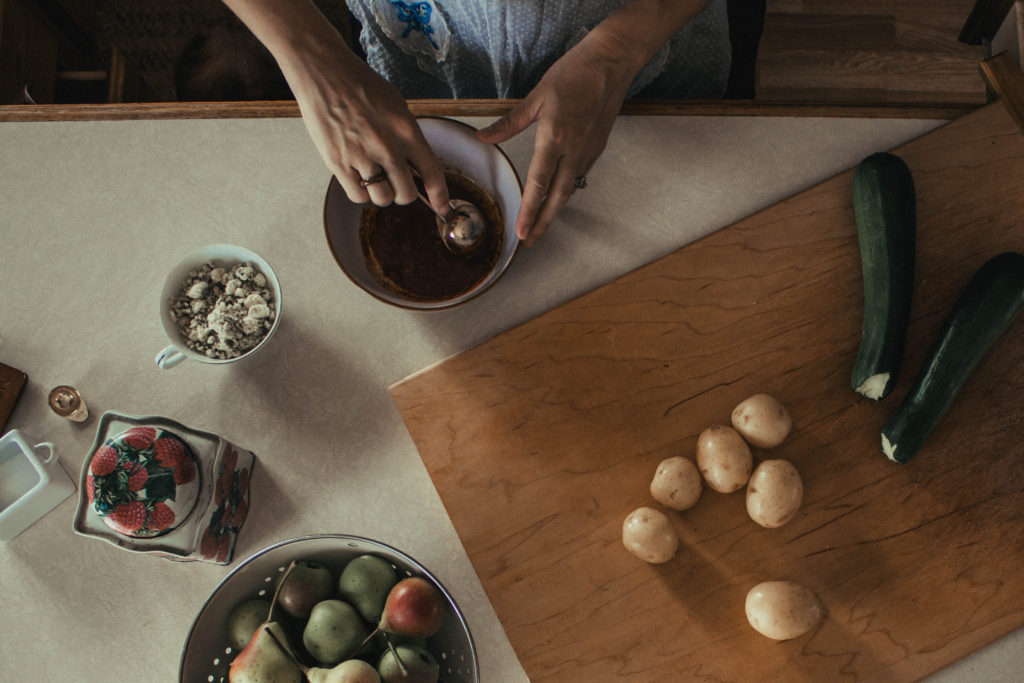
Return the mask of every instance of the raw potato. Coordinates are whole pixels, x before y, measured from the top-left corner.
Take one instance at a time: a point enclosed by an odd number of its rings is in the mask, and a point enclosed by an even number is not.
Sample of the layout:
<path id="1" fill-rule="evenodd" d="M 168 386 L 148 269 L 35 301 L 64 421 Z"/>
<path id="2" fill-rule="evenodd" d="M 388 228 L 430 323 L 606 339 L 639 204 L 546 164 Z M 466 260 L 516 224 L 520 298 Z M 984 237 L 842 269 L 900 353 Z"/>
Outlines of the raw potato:
<path id="1" fill-rule="evenodd" d="M 824 609 L 818 596 L 812 591 L 794 582 L 786 581 L 767 581 L 754 586 L 747 594 L 745 605 L 746 615 L 751 626 L 762 635 L 775 640 L 786 640 L 798 637 L 810 631 L 818 625 L 824 616 Z"/>
<path id="2" fill-rule="evenodd" d="M 701 476 L 693 462 L 681 455 L 664 459 L 659 465 L 650 485 L 650 491 L 653 498 L 663 505 L 677 511 L 687 510 L 697 503 L 702 491 L 702 485 Z"/>
<path id="3" fill-rule="evenodd" d="M 790 521 L 799 509 L 803 499 L 803 483 L 798 471 L 789 461 L 781 459 L 772 459 L 761 462 L 753 473 L 747 486 L 746 505 L 748 513 L 752 520 L 765 528 L 776 528 Z"/>
<path id="4" fill-rule="evenodd" d="M 627 550 L 642 560 L 654 564 L 664 563 L 673 558 L 678 548 L 679 541 L 678 535 L 665 514 L 650 507 L 640 507 L 631 513 L 623 522 L 622 540 Z"/>
<path id="5" fill-rule="evenodd" d="M 757 394 L 746 399 L 736 406 L 731 417 L 732 425 L 746 440 L 752 447 L 765 449 L 777 447 L 787 438 L 792 426 L 792 419 L 787 409 L 775 398 L 767 394 Z"/>
<path id="6" fill-rule="evenodd" d="M 719 492 L 726 493 L 735 491 L 743 487 L 749 479 L 753 465 L 752 455 L 749 447 L 740 434 L 733 428 L 723 425 L 713 425 L 702 432 L 698 438 L 697 447 L 697 465 L 709 487 Z"/>

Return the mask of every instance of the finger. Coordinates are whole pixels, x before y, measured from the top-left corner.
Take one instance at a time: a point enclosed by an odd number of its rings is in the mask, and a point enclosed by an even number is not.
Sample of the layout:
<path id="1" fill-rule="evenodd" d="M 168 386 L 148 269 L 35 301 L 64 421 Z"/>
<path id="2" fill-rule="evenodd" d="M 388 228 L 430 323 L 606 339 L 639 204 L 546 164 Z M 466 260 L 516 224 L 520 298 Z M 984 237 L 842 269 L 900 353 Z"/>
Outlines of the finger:
<path id="1" fill-rule="evenodd" d="M 563 158 L 557 170 L 545 199 L 538 212 L 526 242 L 526 246 L 531 246 L 547 229 L 575 191 L 574 181 L 577 174 L 572 169 L 576 166 L 568 162 Z"/>
<path id="2" fill-rule="evenodd" d="M 335 177 L 351 202 L 357 204 L 363 204 L 370 200 L 367 190 L 360 183 L 361 177 L 353 168 L 337 168 L 334 172 Z"/>
<path id="3" fill-rule="evenodd" d="M 520 239 L 528 242 L 528 240 L 553 178 L 558 166 L 559 156 L 553 148 L 543 146 L 535 150 L 528 171 L 516 224 L 516 235 Z"/>
<path id="4" fill-rule="evenodd" d="M 390 183 L 391 176 L 380 165 L 373 164 L 371 165 L 365 165 L 356 169 L 359 173 L 370 201 L 379 206 L 387 206 L 394 202 L 394 192 Z M 375 179 L 383 172 L 385 176 L 383 179 L 377 180 Z M 376 180 L 376 182 L 366 184 L 366 180 Z"/>
<path id="5" fill-rule="evenodd" d="M 537 112 L 532 100 L 526 98 L 502 117 L 488 126 L 477 131 L 475 136 L 482 141 L 492 144 L 504 142 L 529 127 L 537 118 Z"/>
<path id="6" fill-rule="evenodd" d="M 450 197 L 443 166 L 439 159 L 430 151 L 428 146 L 426 154 L 420 154 L 410 160 L 410 163 L 420 177 L 426 196 L 434 210 L 442 214 L 447 214 L 449 210 L 449 201 Z"/>
<path id="7" fill-rule="evenodd" d="M 400 164 L 387 165 L 388 180 L 393 194 L 393 202 L 400 205 L 406 205 L 411 203 L 416 200 L 416 188 L 412 176 L 412 171 L 408 163 L 403 162 Z"/>

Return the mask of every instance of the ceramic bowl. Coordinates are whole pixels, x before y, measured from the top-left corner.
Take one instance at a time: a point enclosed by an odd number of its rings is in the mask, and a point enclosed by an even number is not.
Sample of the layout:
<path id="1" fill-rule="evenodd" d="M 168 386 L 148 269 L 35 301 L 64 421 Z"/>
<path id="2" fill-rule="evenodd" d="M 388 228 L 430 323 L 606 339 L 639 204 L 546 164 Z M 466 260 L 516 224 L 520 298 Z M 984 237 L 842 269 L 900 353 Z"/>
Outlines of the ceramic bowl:
<path id="1" fill-rule="evenodd" d="M 282 291 L 277 275 L 266 260 L 247 248 L 226 244 L 212 244 L 196 250 L 186 256 L 168 273 L 160 295 L 159 316 L 165 332 L 171 343 L 157 354 L 154 362 L 162 369 L 168 369 L 187 359 L 209 364 L 227 364 L 247 358 L 255 353 L 266 344 L 278 327 L 282 309 Z M 170 315 L 170 301 L 179 294 L 189 273 L 210 262 L 220 265 L 231 265 L 243 262 L 251 263 L 267 279 L 266 287 L 272 292 L 273 300 L 274 319 L 270 328 L 258 343 L 241 355 L 225 359 L 210 358 L 188 347 L 180 331 Z"/>
<path id="2" fill-rule="evenodd" d="M 426 641 L 427 647 L 440 665 L 440 683 L 477 683 L 479 679 L 477 656 L 470 630 L 454 599 L 441 583 L 422 565 L 406 554 L 381 542 L 356 536 L 337 534 L 326 534 L 291 539 L 263 549 L 244 561 L 221 581 L 208 598 L 193 623 L 184 645 L 180 666 L 180 681 L 227 681 L 230 663 L 238 653 L 229 644 L 225 630 L 228 615 L 234 607 L 243 601 L 258 598 L 270 599 L 277 581 L 292 560 L 299 559 L 315 560 L 330 567 L 336 578 L 347 562 L 361 555 L 372 554 L 390 562 L 400 579 L 410 576 L 422 577 L 433 583 L 441 593 L 446 607 L 446 612 L 440 630 Z"/>
<path id="3" fill-rule="evenodd" d="M 360 219 L 364 205 L 352 203 L 334 177 L 330 181 L 324 206 L 324 223 L 328 244 L 337 263 L 349 278 L 360 288 L 380 300 L 396 306 L 419 310 L 446 309 L 463 303 L 480 295 L 494 285 L 509 267 L 519 247 L 514 228 L 520 205 L 522 185 L 514 166 L 499 147 L 478 141 L 474 134 L 475 129 L 467 124 L 447 118 L 419 118 L 418 122 L 428 143 L 445 166 L 467 177 L 486 190 L 497 203 L 503 217 L 503 239 L 496 263 L 486 277 L 474 287 L 456 297 L 439 301 L 420 301 L 407 298 L 386 289 L 371 274 L 365 262 L 359 235 Z"/>

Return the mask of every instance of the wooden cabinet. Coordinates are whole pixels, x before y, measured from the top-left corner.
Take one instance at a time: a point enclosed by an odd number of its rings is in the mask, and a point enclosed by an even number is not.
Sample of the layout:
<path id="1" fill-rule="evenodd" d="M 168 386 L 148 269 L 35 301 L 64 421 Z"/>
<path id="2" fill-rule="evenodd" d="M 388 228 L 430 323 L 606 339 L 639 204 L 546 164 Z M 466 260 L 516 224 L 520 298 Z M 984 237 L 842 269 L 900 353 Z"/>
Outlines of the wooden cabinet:
<path id="1" fill-rule="evenodd" d="M 30 102 L 47 103 L 53 102 L 60 46 L 60 39 L 46 17 L 35 4 L 24 0 L 0 0 L 0 104 L 18 104 Z"/>

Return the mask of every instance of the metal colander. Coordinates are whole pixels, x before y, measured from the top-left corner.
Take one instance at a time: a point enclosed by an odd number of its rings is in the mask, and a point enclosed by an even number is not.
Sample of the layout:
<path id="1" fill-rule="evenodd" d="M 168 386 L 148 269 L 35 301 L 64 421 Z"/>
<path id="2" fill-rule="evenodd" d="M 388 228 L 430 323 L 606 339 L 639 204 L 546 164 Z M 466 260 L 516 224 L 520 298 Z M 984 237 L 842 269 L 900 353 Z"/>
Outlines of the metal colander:
<path id="1" fill-rule="evenodd" d="M 247 559 L 221 581 L 206 601 L 192 625 L 183 649 L 179 675 L 181 683 L 227 683 L 229 666 L 237 653 L 228 643 L 225 627 L 229 613 L 240 602 L 253 598 L 270 598 L 278 579 L 293 559 L 315 560 L 332 568 L 337 575 L 347 562 L 363 554 L 373 554 L 390 562 L 400 577 L 419 576 L 431 581 L 440 591 L 447 606 L 447 613 L 440 630 L 427 641 L 427 646 L 440 666 L 440 683 L 479 683 L 477 656 L 470 631 L 460 610 L 444 586 L 423 566 L 401 551 L 374 540 L 349 535 L 327 534 L 287 540 L 262 550 Z"/>

